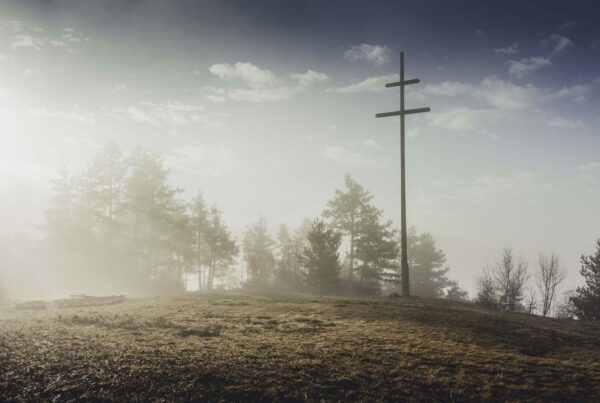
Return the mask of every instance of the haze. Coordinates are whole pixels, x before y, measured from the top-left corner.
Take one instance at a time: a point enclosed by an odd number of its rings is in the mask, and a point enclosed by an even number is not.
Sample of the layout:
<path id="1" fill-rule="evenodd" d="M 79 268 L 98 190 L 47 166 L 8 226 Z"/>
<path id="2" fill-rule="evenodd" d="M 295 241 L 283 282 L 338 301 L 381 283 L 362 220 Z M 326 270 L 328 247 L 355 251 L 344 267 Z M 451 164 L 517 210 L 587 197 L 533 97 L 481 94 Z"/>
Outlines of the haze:
<path id="1" fill-rule="evenodd" d="M 398 120 L 374 118 L 375 113 L 396 110 L 399 94 L 383 85 L 397 79 L 399 50 L 406 51 L 407 75 L 422 81 L 407 92 L 407 107 L 431 106 L 432 113 L 407 117 L 407 184 L 409 225 L 432 234 L 446 255 L 451 278 L 471 292 L 481 268 L 494 262 L 508 246 L 533 265 L 540 251 L 556 253 L 567 268 L 566 288 L 579 285 L 579 255 L 592 253 L 600 229 L 600 117 L 600 34 L 598 8 L 584 1 L 576 9 L 557 1 L 544 10 L 518 1 L 504 2 L 504 8 L 468 1 L 470 11 L 457 11 L 452 3 L 438 2 L 435 8 L 415 1 L 400 5 L 383 2 L 328 2 L 218 1 L 190 2 L 134 1 L 130 2 L 0 1 L 0 235 L 5 239 L 23 235 L 38 239 L 51 193 L 51 180 L 64 168 L 76 175 L 111 140 L 127 154 L 139 146 L 163 156 L 171 185 L 185 189 L 181 197 L 190 201 L 200 190 L 209 205 L 217 204 L 234 237 L 240 242 L 245 227 L 263 216 L 274 235 L 280 223 L 297 228 L 305 218 L 319 217 L 336 190 L 343 187 L 346 172 L 372 193 L 387 219 L 400 223 Z"/>

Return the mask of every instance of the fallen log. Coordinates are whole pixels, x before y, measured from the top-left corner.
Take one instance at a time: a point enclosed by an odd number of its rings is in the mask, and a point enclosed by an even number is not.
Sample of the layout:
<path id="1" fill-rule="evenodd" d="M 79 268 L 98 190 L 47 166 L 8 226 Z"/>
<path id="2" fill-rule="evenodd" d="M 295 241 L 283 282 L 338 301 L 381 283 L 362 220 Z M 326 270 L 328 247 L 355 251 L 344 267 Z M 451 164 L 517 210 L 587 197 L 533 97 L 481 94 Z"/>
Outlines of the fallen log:
<path id="1" fill-rule="evenodd" d="M 76 295 L 71 295 L 69 299 L 63 299 L 55 300 L 54 303 L 57 308 L 84 307 L 90 306 L 111 305 L 121 303 L 125 300 L 125 295 L 97 296 L 90 296 L 83 294 L 78 294 Z"/>

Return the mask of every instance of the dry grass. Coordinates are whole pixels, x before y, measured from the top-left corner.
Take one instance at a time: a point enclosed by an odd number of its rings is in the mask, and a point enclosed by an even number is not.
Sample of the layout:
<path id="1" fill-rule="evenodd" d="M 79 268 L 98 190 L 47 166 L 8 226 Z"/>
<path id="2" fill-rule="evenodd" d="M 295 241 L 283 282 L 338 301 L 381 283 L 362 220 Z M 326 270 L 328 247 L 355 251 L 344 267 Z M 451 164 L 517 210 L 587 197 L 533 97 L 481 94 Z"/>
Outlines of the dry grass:
<path id="1" fill-rule="evenodd" d="M 430 300 L 380 298 L 364 299 L 224 294 L 133 300 L 117 306 L 52 310 L 44 312 L 0 311 L 0 400 L 197 400 L 287 400 L 384 400 L 389 401 L 474 400 L 592 401 L 600 397 L 600 327 L 594 324 L 534 318 L 518 314 L 498 314 L 464 304 Z"/>

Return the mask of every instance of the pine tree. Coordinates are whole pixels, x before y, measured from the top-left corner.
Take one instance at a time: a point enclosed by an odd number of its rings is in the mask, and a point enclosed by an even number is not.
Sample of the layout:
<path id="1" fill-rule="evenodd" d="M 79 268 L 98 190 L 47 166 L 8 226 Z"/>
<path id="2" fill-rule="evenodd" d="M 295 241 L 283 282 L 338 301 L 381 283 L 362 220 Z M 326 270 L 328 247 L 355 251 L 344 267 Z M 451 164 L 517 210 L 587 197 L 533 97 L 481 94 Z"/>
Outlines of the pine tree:
<path id="1" fill-rule="evenodd" d="M 206 279 L 204 268 L 208 252 L 207 250 L 206 235 L 208 224 L 208 209 L 201 193 L 197 195 L 189 206 L 191 231 L 192 231 L 192 258 L 191 263 L 198 276 L 198 288 L 199 290 L 205 287 Z"/>
<path id="2" fill-rule="evenodd" d="M 181 191 L 170 186 L 167 181 L 169 171 L 165 167 L 160 155 L 138 149 L 133 152 L 128 160 L 132 170 L 126 180 L 124 196 L 124 205 L 128 212 L 131 225 L 131 236 L 137 271 L 146 280 L 159 277 L 161 269 L 169 266 L 171 261 L 173 228 L 172 221 L 179 213 L 181 205 L 175 200 L 175 195 Z"/>
<path id="3" fill-rule="evenodd" d="M 585 285 L 577 288 L 575 295 L 570 298 L 573 305 L 575 315 L 581 319 L 600 320 L 600 239 L 598 239 L 596 252 L 592 255 L 587 256 L 581 255 L 581 265 L 580 274 L 585 278 Z"/>
<path id="4" fill-rule="evenodd" d="M 222 278 L 234 262 L 239 250 L 222 220 L 221 213 L 216 207 L 212 207 L 209 212 L 206 226 L 204 232 L 204 241 L 206 245 L 206 252 L 204 259 L 206 265 L 208 269 L 207 287 L 209 290 L 213 289 L 215 278 Z"/>
<path id="5" fill-rule="evenodd" d="M 441 298 L 444 294 L 444 289 L 451 285 L 450 282 L 446 276 L 450 268 L 444 267 L 446 260 L 444 252 L 436 247 L 435 239 L 431 234 L 426 232 L 419 234 L 412 227 L 408 235 L 408 244 L 410 273 L 411 293 L 417 296 L 428 298 Z"/>
<path id="6" fill-rule="evenodd" d="M 326 224 L 320 220 L 315 220 L 308 234 L 308 246 L 304 249 L 303 262 L 307 270 L 306 282 L 309 288 L 315 291 L 323 293 L 335 291 L 339 285 L 339 273 L 340 269 L 339 254 L 338 250 L 341 242 L 341 235 L 330 228 L 327 228 Z"/>
<path id="7" fill-rule="evenodd" d="M 327 203 L 327 207 L 323 213 L 323 217 L 330 220 L 332 226 L 338 230 L 349 239 L 349 274 L 351 277 L 355 270 L 356 242 L 360 232 L 360 222 L 365 213 L 371 212 L 372 208 L 371 203 L 373 196 L 359 184 L 349 175 L 345 175 L 345 191 L 337 189 L 335 192 L 334 198 Z"/>
<path id="8" fill-rule="evenodd" d="M 268 233 L 267 226 L 265 219 L 261 217 L 258 221 L 247 228 L 244 238 L 243 245 L 244 261 L 245 259 L 248 275 L 248 285 L 254 289 L 264 289 L 270 280 L 273 273 L 275 260 L 273 251 L 275 243 Z"/>
<path id="9" fill-rule="evenodd" d="M 359 262 L 355 270 L 358 275 L 360 292 L 380 293 L 383 283 L 389 279 L 388 275 L 389 271 L 396 269 L 397 265 L 395 259 L 398 254 L 399 246 L 394 233 L 391 222 L 382 223 L 381 218 L 382 212 L 374 208 L 365 209 L 359 223 L 359 234 L 356 240 L 356 257 Z"/>

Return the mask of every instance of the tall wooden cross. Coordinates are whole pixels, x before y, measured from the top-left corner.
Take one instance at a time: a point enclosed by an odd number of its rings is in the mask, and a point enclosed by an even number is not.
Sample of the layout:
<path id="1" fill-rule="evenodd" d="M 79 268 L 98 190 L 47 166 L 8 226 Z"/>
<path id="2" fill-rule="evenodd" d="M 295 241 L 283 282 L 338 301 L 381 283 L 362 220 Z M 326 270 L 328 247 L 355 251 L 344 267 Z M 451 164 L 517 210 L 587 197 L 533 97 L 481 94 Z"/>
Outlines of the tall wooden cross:
<path id="1" fill-rule="evenodd" d="M 402 255 L 401 260 L 401 266 L 402 290 L 403 296 L 410 296 L 409 273 L 407 246 L 406 204 L 405 155 L 405 115 L 431 111 L 430 107 L 411 109 L 405 109 L 404 94 L 404 86 L 419 83 L 420 79 L 405 80 L 404 57 L 404 52 L 400 52 L 400 81 L 386 84 L 385 87 L 400 87 L 400 111 L 381 113 L 376 114 L 376 118 L 395 116 L 400 116 L 400 148 L 401 170 L 401 251 Z"/>

